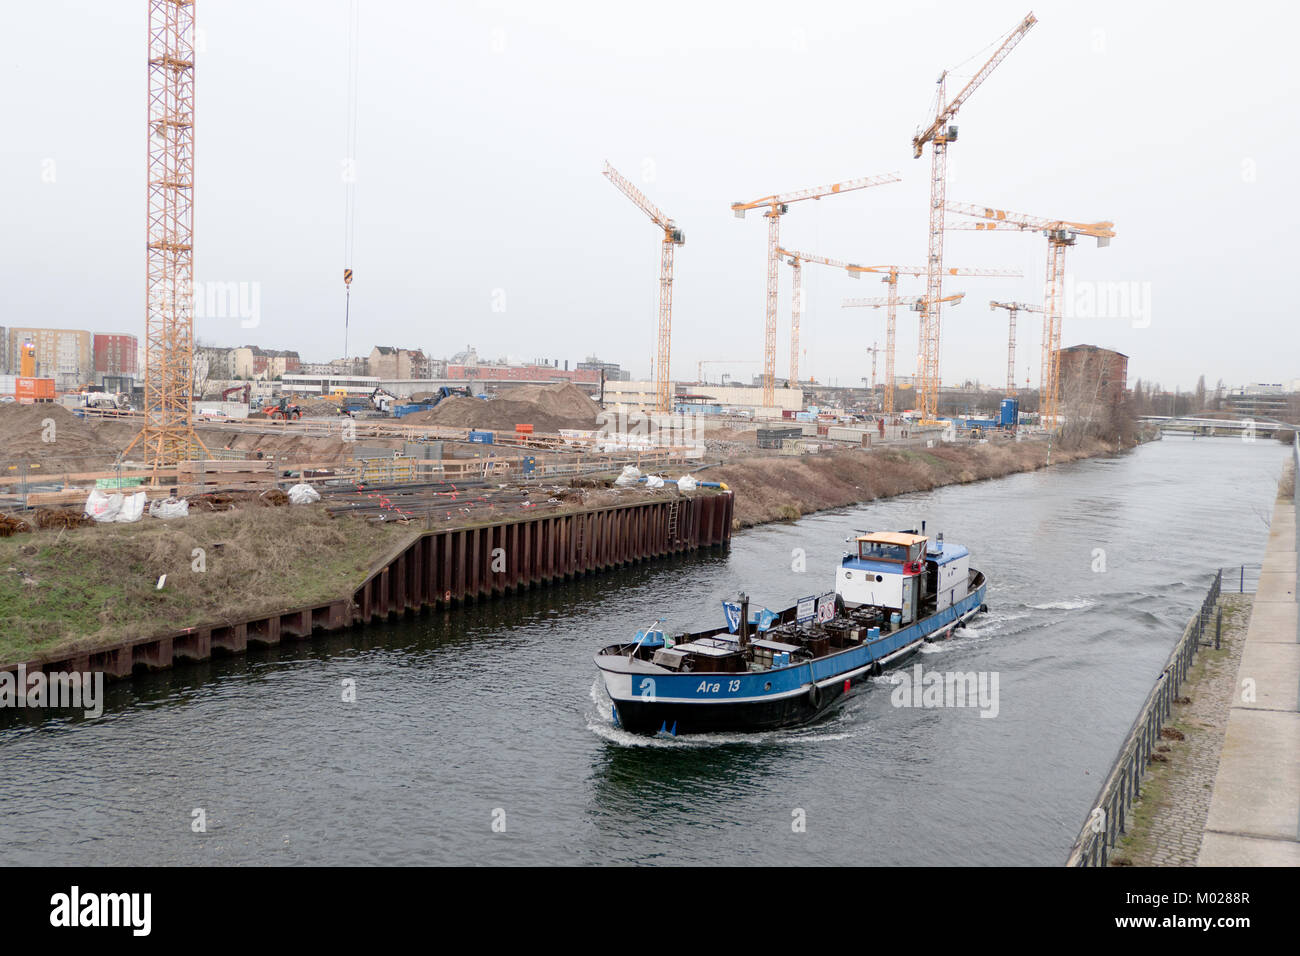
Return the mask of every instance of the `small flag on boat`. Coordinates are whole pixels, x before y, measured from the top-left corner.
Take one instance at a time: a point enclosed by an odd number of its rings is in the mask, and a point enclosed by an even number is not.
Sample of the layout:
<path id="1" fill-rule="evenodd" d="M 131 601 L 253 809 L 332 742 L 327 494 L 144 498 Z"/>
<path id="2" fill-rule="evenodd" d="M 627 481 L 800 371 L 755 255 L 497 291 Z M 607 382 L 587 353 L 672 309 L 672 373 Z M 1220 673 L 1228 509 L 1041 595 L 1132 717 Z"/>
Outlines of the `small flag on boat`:
<path id="1" fill-rule="evenodd" d="M 723 601 L 723 608 L 728 628 L 731 633 L 735 633 L 739 627 L 741 619 L 741 606 L 736 603 Z"/>
<path id="2" fill-rule="evenodd" d="M 766 632 L 777 619 L 778 615 L 774 612 L 765 608 L 759 612 L 757 619 L 757 628 L 759 632 Z"/>

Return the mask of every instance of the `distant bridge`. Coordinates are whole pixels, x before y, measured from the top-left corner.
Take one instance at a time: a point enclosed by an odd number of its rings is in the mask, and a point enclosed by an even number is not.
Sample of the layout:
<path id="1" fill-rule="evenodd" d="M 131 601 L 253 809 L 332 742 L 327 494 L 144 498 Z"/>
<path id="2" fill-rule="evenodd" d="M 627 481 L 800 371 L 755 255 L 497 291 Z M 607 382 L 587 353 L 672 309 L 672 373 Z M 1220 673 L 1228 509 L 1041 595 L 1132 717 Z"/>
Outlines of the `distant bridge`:
<path id="1" fill-rule="evenodd" d="M 1141 416 L 1141 421 L 1158 425 L 1162 432 L 1185 434 L 1196 436 L 1237 435 L 1252 431 L 1256 436 L 1270 438 L 1279 431 L 1286 430 L 1296 431 L 1300 429 L 1297 425 L 1265 419 L 1253 419 L 1246 417 L 1228 419 L 1189 417 L 1191 416 Z"/>

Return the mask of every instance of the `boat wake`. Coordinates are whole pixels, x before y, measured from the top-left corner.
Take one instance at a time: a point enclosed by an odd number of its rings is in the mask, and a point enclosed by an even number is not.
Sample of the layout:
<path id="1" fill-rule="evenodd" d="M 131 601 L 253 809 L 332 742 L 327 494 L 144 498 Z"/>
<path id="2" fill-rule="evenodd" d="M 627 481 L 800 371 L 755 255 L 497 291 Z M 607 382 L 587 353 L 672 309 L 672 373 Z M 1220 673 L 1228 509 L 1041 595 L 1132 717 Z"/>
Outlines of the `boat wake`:
<path id="1" fill-rule="evenodd" d="M 1035 610 L 1078 610 L 1093 606 L 1096 603 L 1087 599 L 1079 598 L 1071 600 L 1058 601 L 1041 604 L 1026 605 L 1028 607 Z"/>

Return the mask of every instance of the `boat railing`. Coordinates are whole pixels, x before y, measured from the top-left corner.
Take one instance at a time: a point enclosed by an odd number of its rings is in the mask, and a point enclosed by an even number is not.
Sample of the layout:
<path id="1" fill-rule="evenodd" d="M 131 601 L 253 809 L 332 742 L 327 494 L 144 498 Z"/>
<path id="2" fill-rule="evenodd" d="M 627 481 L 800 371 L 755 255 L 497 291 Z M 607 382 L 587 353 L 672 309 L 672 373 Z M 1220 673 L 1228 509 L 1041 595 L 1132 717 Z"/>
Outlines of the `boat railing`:
<path id="1" fill-rule="evenodd" d="M 1140 795 L 1142 777 L 1161 739 L 1161 732 L 1172 711 L 1172 707 L 1201 647 L 1219 647 L 1222 617 L 1216 606 L 1225 587 L 1225 568 L 1216 572 L 1196 615 L 1187 625 L 1182 636 L 1171 652 L 1156 682 L 1134 722 L 1094 802 L 1092 810 L 1071 850 L 1066 866 L 1076 867 L 1106 866 L 1110 851 L 1125 832 L 1129 814 Z M 1229 582 L 1245 588 L 1247 566 L 1227 569 L 1228 575 L 1239 571 L 1237 580 Z"/>

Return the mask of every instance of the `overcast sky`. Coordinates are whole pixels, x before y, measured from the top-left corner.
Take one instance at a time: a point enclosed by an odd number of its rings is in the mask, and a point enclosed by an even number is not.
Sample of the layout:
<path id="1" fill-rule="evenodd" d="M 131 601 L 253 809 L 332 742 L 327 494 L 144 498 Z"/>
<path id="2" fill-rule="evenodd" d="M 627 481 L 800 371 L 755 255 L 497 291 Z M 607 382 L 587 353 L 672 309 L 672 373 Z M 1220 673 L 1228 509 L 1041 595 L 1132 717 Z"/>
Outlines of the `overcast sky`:
<path id="1" fill-rule="evenodd" d="M 680 224 L 688 241 L 677 253 L 673 322 L 673 376 L 694 378 L 697 360 L 749 360 L 728 370 L 746 376 L 762 367 L 766 223 L 758 212 L 735 220 L 730 202 L 896 170 L 903 182 L 793 206 L 782 222 L 783 246 L 860 263 L 925 263 L 929 158 L 913 160 L 910 137 L 931 115 L 936 78 L 945 67 L 967 78 L 1029 9 L 1029 1 L 861 3 L 432 3 L 360 1 L 356 215 L 350 352 L 390 343 L 448 355 L 473 343 L 484 357 L 580 359 L 592 352 L 645 376 L 654 344 L 660 233 L 599 172 L 607 158 Z M 1118 236 L 1107 249 L 1083 239 L 1066 257 L 1075 311 L 1087 311 L 1096 290 L 1130 293 L 1122 315 L 1066 318 L 1063 344 L 1094 343 L 1130 354 L 1130 376 L 1190 388 L 1201 373 L 1230 385 L 1300 378 L 1295 289 L 1298 140 L 1297 8 L 1290 4 L 1128 2 L 1035 3 L 1039 22 L 963 107 L 949 161 L 948 198 L 1074 221 L 1113 220 Z M 348 0 L 199 0 L 196 265 L 199 280 L 257 284 L 261 324 L 243 329 L 238 317 L 200 319 L 195 334 L 216 344 L 296 348 L 308 362 L 342 355 Z M 0 39 L 5 133 L 0 140 L 2 308 L 0 322 L 144 333 L 146 0 L 46 0 L 10 7 Z M 943 381 L 1005 379 L 1006 312 L 989 312 L 990 298 L 1042 302 L 1046 241 L 1038 234 L 951 233 L 945 245 L 948 265 L 1023 268 L 1025 279 L 948 279 L 945 292 L 967 291 L 966 302 L 943 312 Z M 842 297 L 884 295 L 881 283 L 806 265 L 802 372 L 844 385 L 870 374 L 866 347 L 884 340 L 884 310 L 842 310 Z M 1038 381 L 1039 318 L 1022 315 L 1017 378 Z M 898 373 L 912 372 L 917 335 L 914 313 L 900 314 Z M 788 369 L 790 273 L 782 266 L 778 374 Z"/>

